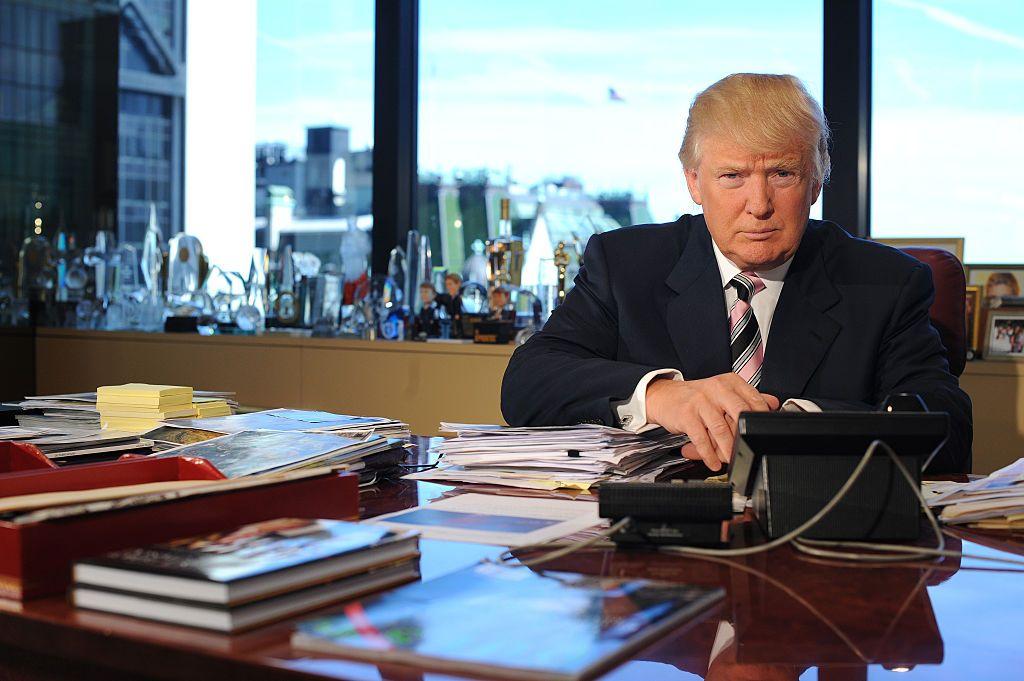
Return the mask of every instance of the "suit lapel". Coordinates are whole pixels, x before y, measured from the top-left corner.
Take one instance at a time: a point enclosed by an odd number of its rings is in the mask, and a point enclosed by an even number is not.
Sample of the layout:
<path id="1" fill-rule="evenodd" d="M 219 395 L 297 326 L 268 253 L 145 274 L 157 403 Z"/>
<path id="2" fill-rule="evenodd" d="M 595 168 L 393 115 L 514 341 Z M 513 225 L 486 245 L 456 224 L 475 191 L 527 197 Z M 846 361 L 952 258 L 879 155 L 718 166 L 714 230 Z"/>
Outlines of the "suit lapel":
<path id="1" fill-rule="evenodd" d="M 666 306 L 666 326 L 680 361 L 684 377 L 688 379 L 704 378 L 731 370 L 728 323 L 721 277 L 711 245 L 711 239 L 703 216 L 695 216 L 692 221 L 684 250 L 665 283 L 672 292 Z"/>
<path id="2" fill-rule="evenodd" d="M 809 226 L 787 275 L 781 295 L 772 319 L 759 390 L 784 399 L 801 395 L 811 377 L 841 329 L 841 325 L 825 312 L 841 299 L 825 269 L 819 235 Z"/>

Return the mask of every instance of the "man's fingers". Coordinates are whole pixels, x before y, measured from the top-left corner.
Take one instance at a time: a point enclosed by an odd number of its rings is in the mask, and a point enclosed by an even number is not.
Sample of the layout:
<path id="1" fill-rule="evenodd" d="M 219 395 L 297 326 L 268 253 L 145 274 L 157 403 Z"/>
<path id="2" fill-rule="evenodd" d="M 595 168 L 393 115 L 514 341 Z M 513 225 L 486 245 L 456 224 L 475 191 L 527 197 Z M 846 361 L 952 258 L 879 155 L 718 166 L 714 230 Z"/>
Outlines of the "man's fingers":
<path id="1" fill-rule="evenodd" d="M 698 418 L 692 417 L 684 422 L 684 431 L 690 439 L 697 451 L 700 457 L 710 469 L 716 471 L 721 468 L 721 464 L 715 450 L 708 432 Z"/>
<path id="2" fill-rule="evenodd" d="M 770 406 L 762 394 L 736 374 L 729 374 L 728 387 L 747 403 L 750 411 L 770 411 Z"/>
<path id="3" fill-rule="evenodd" d="M 732 427 L 728 424 L 723 414 L 710 405 L 701 411 L 701 417 L 715 446 L 718 459 L 724 463 L 728 463 L 731 457 L 734 435 Z"/>
<path id="4" fill-rule="evenodd" d="M 778 397 L 769 394 L 761 393 L 762 397 L 764 398 L 768 405 L 771 411 L 776 411 L 780 409 L 781 403 Z"/>

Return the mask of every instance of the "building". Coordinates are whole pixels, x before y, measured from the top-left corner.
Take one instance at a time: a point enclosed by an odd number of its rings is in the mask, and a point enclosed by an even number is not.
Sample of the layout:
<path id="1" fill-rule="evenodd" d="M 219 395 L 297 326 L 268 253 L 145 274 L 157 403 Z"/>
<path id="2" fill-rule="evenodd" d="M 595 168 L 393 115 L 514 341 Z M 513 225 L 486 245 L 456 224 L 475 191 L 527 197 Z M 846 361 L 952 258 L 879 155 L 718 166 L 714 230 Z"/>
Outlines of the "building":
<path id="1" fill-rule="evenodd" d="M 185 70 L 185 22 L 186 0 L 121 0 L 118 185 L 119 189 L 117 220 L 120 240 L 130 242 L 140 242 L 148 223 L 151 202 L 156 205 L 158 220 L 166 237 L 183 229 Z"/>

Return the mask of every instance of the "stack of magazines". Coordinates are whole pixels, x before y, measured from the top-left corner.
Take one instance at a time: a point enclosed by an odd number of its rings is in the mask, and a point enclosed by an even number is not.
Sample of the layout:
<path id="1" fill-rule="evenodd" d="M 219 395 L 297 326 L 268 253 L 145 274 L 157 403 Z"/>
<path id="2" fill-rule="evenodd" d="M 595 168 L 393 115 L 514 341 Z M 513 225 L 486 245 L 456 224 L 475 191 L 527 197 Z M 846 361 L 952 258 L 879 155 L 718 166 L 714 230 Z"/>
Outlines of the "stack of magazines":
<path id="1" fill-rule="evenodd" d="M 229 434 L 249 430 L 299 431 L 315 433 L 331 433 L 353 437 L 364 437 L 372 434 L 387 437 L 409 439 L 410 433 L 408 425 L 400 421 L 384 417 L 342 415 L 323 411 L 288 409 L 281 408 L 220 417 L 189 419 L 176 419 L 167 423 L 172 426 Z"/>
<path id="2" fill-rule="evenodd" d="M 226 632 L 247 629 L 336 602 L 408 582 L 419 577 L 417 534 L 395 533 L 379 527 L 329 520 L 279 519 L 246 526 L 233 530 L 113 553 L 75 563 L 72 598 L 77 607 Z"/>
<path id="3" fill-rule="evenodd" d="M 312 433 L 293 431 L 247 430 L 163 451 L 158 457 L 196 457 L 205 459 L 226 477 L 235 478 L 265 474 L 274 474 L 296 470 L 325 467 L 352 472 L 370 471 L 378 474 L 382 469 L 396 467 L 406 455 L 402 441 L 373 435 L 358 439 L 340 436 L 332 433 Z"/>
<path id="4" fill-rule="evenodd" d="M 606 481 L 651 481 L 667 479 L 693 464 L 681 457 L 680 449 L 688 440 L 685 435 L 673 435 L 660 430 L 639 434 L 605 426 L 586 424 L 571 426 L 520 428 L 474 424 L 442 423 L 441 430 L 456 433 L 456 437 L 444 440 L 433 451 L 440 456 L 437 468 L 410 474 L 407 478 L 421 480 L 438 480 L 539 489 L 571 488 L 586 489 Z"/>

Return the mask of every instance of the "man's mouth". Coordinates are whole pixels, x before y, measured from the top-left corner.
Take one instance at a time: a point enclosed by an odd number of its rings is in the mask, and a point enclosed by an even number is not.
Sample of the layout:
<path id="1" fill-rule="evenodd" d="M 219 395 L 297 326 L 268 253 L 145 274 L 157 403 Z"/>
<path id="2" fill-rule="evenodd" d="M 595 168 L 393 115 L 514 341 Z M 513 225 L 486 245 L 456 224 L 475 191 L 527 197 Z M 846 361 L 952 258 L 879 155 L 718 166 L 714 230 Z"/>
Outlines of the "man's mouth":
<path id="1" fill-rule="evenodd" d="M 774 233 L 779 230 L 772 228 L 766 228 L 768 229 L 742 230 L 739 233 L 748 239 L 754 241 L 762 241 L 770 239 Z"/>

